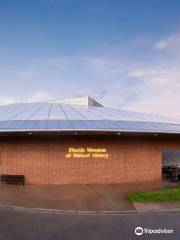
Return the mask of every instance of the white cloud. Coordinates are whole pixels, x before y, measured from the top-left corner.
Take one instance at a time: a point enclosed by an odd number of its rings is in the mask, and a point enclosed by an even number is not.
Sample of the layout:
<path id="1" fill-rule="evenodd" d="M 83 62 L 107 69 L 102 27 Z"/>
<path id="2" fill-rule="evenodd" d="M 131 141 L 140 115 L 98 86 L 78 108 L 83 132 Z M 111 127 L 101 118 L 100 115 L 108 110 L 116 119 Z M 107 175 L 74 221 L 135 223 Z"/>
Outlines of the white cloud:
<path id="1" fill-rule="evenodd" d="M 139 84 L 138 83 L 133 87 L 136 92 L 136 97 L 131 99 L 133 100 L 127 104 L 127 108 L 131 110 L 146 112 L 153 112 L 159 114 L 172 116 L 180 118 L 180 109 L 179 105 L 180 101 L 180 72 L 179 63 L 170 59 L 166 59 L 166 67 L 164 61 L 162 65 L 161 61 L 157 64 L 153 63 L 149 64 L 141 70 L 139 69 L 133 71 L 129 76 L 132 76 L 138 80 Z M 149 70 L 150 66 L 153 70 Z M 131 89 L 130 93 L 133 90 Z"/>
<path id="2" fill-rule="evenodd" d="M 53 99 L 53 97 L 49 92 L 41 90 L 37 91 L 36 91 L 32 94 L 33 95 L 29 97 L 29 102 L 33 102 L 46 101 L 50 99 Z"/>
<path id="3" fill-rule="evenodd" d="M 156 42 L 155 46 L 156 48 L 161 50 L 164 49 L 171 47 L 175 47 L 173 46 L 177 47 L 177 44 L 180 44 L 180 34 L 178 33 L 179 34 L 174 34 L 169 36 L 165 38 L 163 38 Z"/>
<path id="4" fill-rule="evenodd" d="M 131 104 L 128 108 L 129 110 L 133 110 L 142 112 L 153 113 L 160 115 L 163 115 L 172 117 L 176 118 L 180 118 L 180 110 L 178 104 L 180 102 L 180 98 L 178 94 L 179 93 L 179 89 L 177 90 L 173 89 L 173 91 L 166 89 L 165 91 L 165 89 L 161 91 L 160 90 L 159 95 L 156 91 L 153 95 L 153 91 L 150 91 L 147 98 L 142 99 L 138 101 L 138 100 Z"/>
<path id="5" fill-rule="evenodd" d="M 173 42 L 173 38 L 171 37 L 170 37 L 166 39 L 163 39 L 157 42 L 155 46 L 157 49 L 165 49 L 166 48 Z"/>
<path id="6" fill-rule="evenodd" d="M 12 98 L 11 98 L 0 96 L 0 105 L 6 105 L 14 103 L 16 101 Z"/>
<path id="7" fill-rule="evenodd" d="M 169 50 L 162 53 L 163 55 L 158 51 L 151 57 L 151 61 L 144 59 L 144 62 L 138 61 L 138 58 L 129 58 L 128 63 L 125 60 L 123 63 L 122 59 L 101 57 L 99 60 L 91 61 L 94 65 L 91 69 L 100 73 L 102 77 L 105 75 L 109 77 L 109 81 L 106 87 L 102 85 L 102 90 L 106 93 L 98 99 L 105 105 L 114 106 L 131 110 L 145 112 L 152 112 L 156 114 L 165 115 L 180 118 L 180 67 L 180 34 L 178 33 L 160 40 L 156 44 L 156 48 L 160 49 Z M 98 90 L 96 95 L 98 96 Z"/>
<path id="8" fill-rule="evenodd" d="M 151 76 L 155 76 L 155 75 L 163 73 L 162 74 L 166 73 L 166 72 L 165 70 L 149 69 L 135 69 L 133 70 L 128 73 L 129 77 L 140 77 Z"/>
<path id="9" fill-rule="evenodd" d="M 108 76 L 117 75 L 121 74 L 129 68 L 129 62 L 127 58 L 123 57 L 113 58 L 115 57 L 90 57 L 92 58 L 88 58 L 82 59 L 83 64 L 84 64 L 92 71 L 97 74 L 102 74 L 102 76 Z"/>
<path id="10" fill-rule="evenodd" d="M 39 90 L 40 91 L 35 91 L 28 97 L 20 97 L 12 98 L 1 96 L 0 97 L 0 105 L 5 105 L 12 104 L 18 102 L 36 102 L 47 101 L 51 99 L 54 99 L 54 96 L 48 92 L 47 91 Z"/>

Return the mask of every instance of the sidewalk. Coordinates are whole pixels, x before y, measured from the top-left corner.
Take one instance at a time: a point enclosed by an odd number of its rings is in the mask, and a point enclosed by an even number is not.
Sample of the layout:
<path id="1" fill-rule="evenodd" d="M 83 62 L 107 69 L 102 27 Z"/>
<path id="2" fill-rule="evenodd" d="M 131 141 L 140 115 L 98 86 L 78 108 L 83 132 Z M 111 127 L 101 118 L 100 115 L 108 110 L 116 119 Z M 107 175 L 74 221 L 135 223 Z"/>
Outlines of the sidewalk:
<path id="1" fill-rule="evenodd" d="M 105 186 L 97 185 L 27 185 L 23 186 L 11 185 L 0 185 L 0 205 L 6 205 L 23 207 L 30 208 L 53 209 L 69 211 L 128 211 L 135 210 L 133 205 L 127 198 L 127 194 L 122 191 L 120 185 L 117 184 L 113 185 L 103 185 Z"/>
<path id="2" fill-rule="evenodd" d="M 21 207 L 29 208 L 52 209 L 66 211 L 123 211 L 136 212 L 136 208 L 139 211 L 143 211 L 143 206 L 139 204 L 134 205 L 129 201 L 127 196 L 129 192 L 140 191 L 149 191 L 161 189 L 165 187 L 172 187 L 174 185 L 160 181 L 156 182 L 135 183 L 131 184 L 120 184 L 98 185 L 93 184 L 89 185 L 27 185 L 23 186 L 13 185 L 0 185 L 0 205 L 16 206 Z"/>
<path id="3" fill-rule="evenodd" d="M 169 201 L 165 202 L 145 202 L 147 203 L 139 202 L 134 202 L 133 204 L 135 208 L 138 213 L 151 212 L 179 212 L 180 214 L 180 201 Z"/>

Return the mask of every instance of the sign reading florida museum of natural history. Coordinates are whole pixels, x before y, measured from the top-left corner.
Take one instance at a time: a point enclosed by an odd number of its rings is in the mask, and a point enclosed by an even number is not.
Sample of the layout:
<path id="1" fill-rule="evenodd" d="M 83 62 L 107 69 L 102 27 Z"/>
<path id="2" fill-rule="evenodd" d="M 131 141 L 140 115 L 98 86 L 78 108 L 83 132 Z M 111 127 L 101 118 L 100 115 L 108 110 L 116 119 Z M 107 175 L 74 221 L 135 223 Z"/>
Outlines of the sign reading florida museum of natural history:
<path id="1" fill-rule="evenodd" d="M 85 147 L 87 148 L 81 147 L 79 148 L 69 147 L 66 154 L 66 158 L 103 158 L 107 159 L 109 156 L 109 155 L 106 148 L 97 148 Z"/>

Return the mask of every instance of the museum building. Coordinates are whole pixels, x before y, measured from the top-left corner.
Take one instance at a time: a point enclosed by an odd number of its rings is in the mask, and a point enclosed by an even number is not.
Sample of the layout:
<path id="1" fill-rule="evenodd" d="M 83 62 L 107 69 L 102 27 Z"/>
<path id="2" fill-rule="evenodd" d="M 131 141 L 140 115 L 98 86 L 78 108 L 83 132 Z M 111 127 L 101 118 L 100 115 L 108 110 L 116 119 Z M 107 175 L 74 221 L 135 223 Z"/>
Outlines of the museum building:
<path id="1" fill-rule="evenodd" d="M 5 176 L 24 176 L 26 184 L 99 184 L 122 183 L 137 182 L 159 180 L 162 178 L 162 170 L 165 164 L 170 165 L 175 162 L 164 161 L 163 157 L 166 152 L 176 151 L 180 150 L 180 121 L 165 117 L 149 114 L 141 113 L 102 106 L 102 105 L 89 97 L 63 100 L 53 100 L 45 102 L 31 103 L 18 103 L 2 106 L 0 108 L 0 175 Z M 180 161 L 176 160 L 176 165 L 180 166 Z"/>

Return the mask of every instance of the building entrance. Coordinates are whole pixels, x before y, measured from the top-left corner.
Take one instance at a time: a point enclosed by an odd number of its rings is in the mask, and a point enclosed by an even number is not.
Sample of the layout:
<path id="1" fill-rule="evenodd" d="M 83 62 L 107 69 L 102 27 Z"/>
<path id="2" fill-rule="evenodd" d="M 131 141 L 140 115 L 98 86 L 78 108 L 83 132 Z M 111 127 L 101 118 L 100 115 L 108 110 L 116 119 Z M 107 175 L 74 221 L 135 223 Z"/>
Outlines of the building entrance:
<path id="1" fill-rule="evenodd" d="M 163 151 L 162 154 L 162 178 L 165 179 L 173 181 L 180 181 L 180 150 L 175 150 L 171 151 Z"/>

